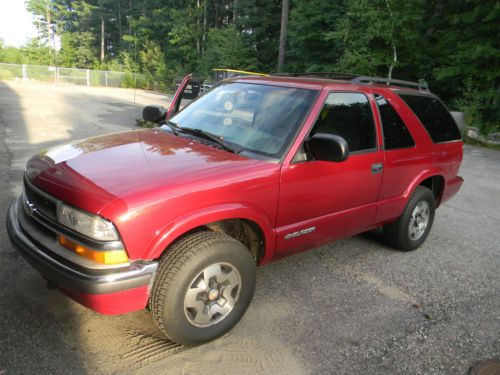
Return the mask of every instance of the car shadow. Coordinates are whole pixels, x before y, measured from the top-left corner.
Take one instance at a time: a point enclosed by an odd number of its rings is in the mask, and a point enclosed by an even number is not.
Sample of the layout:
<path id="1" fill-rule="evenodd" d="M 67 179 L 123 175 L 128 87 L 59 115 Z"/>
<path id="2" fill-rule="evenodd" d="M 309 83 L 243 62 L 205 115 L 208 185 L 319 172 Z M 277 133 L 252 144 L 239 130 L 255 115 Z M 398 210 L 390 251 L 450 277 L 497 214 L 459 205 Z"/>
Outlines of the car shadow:
<path id="1" fill-rule="evenodd" d="M 0 305 L 0 374 L 22 373 L 83 374 L 87 373 L 84 359 L 78 351 L 78 335 L 74 334 L 70 341 L 67 334 L 73 330 L 67 322 L 72 320 L 71 314 L 67 313 L 67 301 L 54 299 L 45 287 L 45 282 L 22 258 L 14 249 L 9 240 L 4 225 L 0 229 Z M 23 157 L 21 147 L 31 147 L 43 149 L 57 142 L 45 142 L 34 145 L 27 144 L 28 131 L 24 116 L 24 109 L 17 93 L 6 83 L 0 81 L 0 218 L 4 221 L 10 204 L 16 199 L 21 189 L 23 169 L 15 166 L 17 158 Z M 51 309 L 54 305 L 58 305 L 57 312 Z"/>

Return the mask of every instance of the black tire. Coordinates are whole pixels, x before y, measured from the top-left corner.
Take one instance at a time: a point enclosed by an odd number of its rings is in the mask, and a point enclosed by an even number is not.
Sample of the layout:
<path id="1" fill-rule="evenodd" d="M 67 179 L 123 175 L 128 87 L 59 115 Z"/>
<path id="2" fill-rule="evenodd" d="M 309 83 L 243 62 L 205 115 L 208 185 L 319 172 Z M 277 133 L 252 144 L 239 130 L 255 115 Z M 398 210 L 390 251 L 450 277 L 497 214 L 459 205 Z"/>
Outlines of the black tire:
<path id="1" fill-rule="evenodd" d="M 418 186 L 413 193 L 408 202 L 402 215 L 394 222 L 383 227 L 383 235 L 385 240 L 388 245 L 396 249 L 404 251 L 409 251 L 414 250 L 421 246 L 425 241 L 431 230 L 435 214 L 435 200 L 433 192 L 429 189 L 422 186 Z M 410 238 L 410 223 L 412 215 L 415 209 L 421 202 L 427 202 L 428 207 L 429 209 L 428 220 L 425 230 L 418 238 L 414 239 Z"/>
<path id="2" fill-rule="evenodd" d="M 192 234 L 180 240 L 162 256 L 158 270 L 153 285 L 149 303 L 152 315 L 157 325 L 170 340 L 186 346 L 198 345 L 221 336 L 230 330 L 241 318 L 245 312 L 252 298 L 255 286 L 256 274 L 256 265 L 249 251 L 243 244 L 224 234 L 208 231 L 203 231 Z M 237 270 L 240 282 L 237 291 L 237 295 L 233 308 L 220 321 L 209 326 L 203 327 L 197 326 L 187 318 L 190 311 L 185 309 L 185 299 L 189 289 L 197 278 L 207 267 L 220 264 L 229 265 Z M 207 304 L 212 303 L 208 298 L 209 293 L 204 293 L 207 297 Z"/>

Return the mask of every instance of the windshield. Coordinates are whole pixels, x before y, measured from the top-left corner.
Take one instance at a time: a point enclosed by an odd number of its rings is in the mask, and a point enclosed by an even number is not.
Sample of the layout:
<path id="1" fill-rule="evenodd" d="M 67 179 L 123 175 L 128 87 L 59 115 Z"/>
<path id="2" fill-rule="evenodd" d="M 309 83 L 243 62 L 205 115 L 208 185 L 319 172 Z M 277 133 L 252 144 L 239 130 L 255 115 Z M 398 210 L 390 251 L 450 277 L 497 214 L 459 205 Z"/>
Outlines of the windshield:
<path id="1" fill-rule="evenodd" d="M 255 153 L 276 159 L 280 159 L 294 137 L 314 101 L 317 92 L 312 90 L 244 83 L 223 83 L 192 103 L 170 120 L 182 128 L 200 129 L 222 138 L 227 143 L 241 149 L 243 153 Z"/>

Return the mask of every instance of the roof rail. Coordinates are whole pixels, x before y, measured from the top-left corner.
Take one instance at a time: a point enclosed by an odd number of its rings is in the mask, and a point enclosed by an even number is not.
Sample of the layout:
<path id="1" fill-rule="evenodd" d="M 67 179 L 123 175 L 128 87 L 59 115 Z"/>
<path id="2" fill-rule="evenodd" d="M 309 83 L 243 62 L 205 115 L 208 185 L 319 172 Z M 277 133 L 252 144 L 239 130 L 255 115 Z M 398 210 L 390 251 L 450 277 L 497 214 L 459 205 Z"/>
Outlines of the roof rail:
<path id="1" fill-rule="evenodd" d="M 414 87 L 422 91 L 430 92 L 428 85 L 424 80 L 420 80 L 419 82 L 415 82 L 396 79 L 392 79 L 376 77 L 362 76 L 357 76 L 349 81 L 352 83 L 359 84 L 365 84 L 384 83 L 388 85 L 392 84 L 400 86 Z"/>
<path id="2" fill-rule="evenodd" d="M 428 85 L 423 79 L 417 82 L 408 81 L 404 80 L 365 76 L 347 73 L 327 72 L 302 72 L 300 73 L 275 73 L 270 76 L 296 77 L 311 77 L 333 79 L 346 80 L 354 84 L 369 84 L 384 83 L 388 85 L 393 84 L 395 85 L 416 88 L 421 91 L 430 92 Z"/>

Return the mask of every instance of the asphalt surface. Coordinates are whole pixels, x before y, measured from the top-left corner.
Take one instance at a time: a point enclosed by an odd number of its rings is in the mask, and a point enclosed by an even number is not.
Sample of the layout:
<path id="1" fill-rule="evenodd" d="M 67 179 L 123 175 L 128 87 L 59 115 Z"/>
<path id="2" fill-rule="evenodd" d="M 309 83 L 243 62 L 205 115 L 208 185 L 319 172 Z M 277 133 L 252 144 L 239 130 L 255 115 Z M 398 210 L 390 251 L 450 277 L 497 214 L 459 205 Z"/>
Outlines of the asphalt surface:
<path id="1" fill-rule="evenodd" d="M 8 241 L 4 225 L 0 226 L 0 374 L 99 374 L 103 373 L 220 374 L 465 374 L 475 361 L 500 357 L 500 152 L 466 146 L 460 173 L 466 181 L 457 196 L 438 210 L 432 231 L 426 243 L 417 251 L 406 253 L 394 251 L 383 245 L 377 232 L 361 235 L 275 262 L 259 269 L 257 290 L 249 310 L 237 327 L 223 338 L 196 348 L 184 348 L 164 340 L 145 310 L 116 317 L 102 316 L 84 308 L 55 291 L 47 290 L 43 281 L 15 251 Z M 131 90 L 58 87 L 28 83 L 0 82 L 0 216 L 4 218 L 9 204 L 20 191 L 23 167 L 30 155 L 38 150 L 73 139 L 132 128 L 143 104 L 160 103 L 168 98 L 145 92 L 137 92 L 135 98 Z"/>

